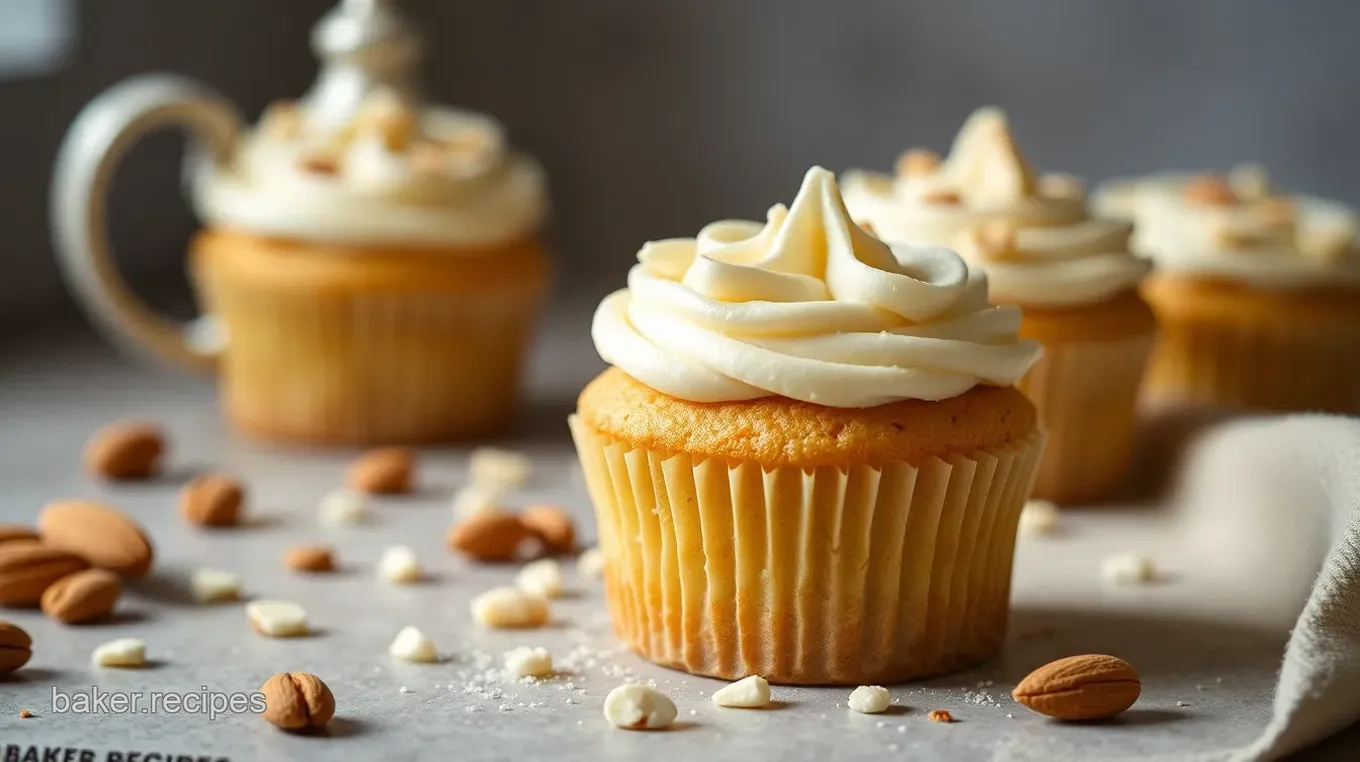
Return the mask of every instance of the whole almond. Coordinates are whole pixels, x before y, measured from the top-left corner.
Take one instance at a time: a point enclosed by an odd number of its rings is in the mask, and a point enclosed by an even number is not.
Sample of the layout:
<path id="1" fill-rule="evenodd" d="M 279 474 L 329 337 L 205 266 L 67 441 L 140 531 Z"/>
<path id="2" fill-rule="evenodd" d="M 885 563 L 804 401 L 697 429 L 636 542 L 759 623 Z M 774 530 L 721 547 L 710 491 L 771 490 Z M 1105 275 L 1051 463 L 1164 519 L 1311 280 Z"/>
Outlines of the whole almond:
<path id="1" fill-rule="evenodd" d="M 518 548 L 530 535 L 528 528 L 513 514 L 488 512 L 474 515 L 450 527 L 446 535 L 446 542 L 450 548 L 479 561 L 507 561 L 515 558 Z"/>
<path id="2" fill-rule="evenodd" d="M 416 456 L 412 450 L 404 448 L 385 448 L 367 452 L 355 461 L 349 469 L 348 480 L 349 486 L 356 491 L 372 494 L 405 494 L 411 491 L 416 462 Z"/>
<path id="3" fill-rule="evenodd" d="M 1194 205 L 1207 206 L 1230 206 L 1238 204 L 1239 200 L 1226 178 L 1219 175 L 1210 174 L 1194 177 L 1185 184 L 1185 196 L 1187 201 Z"/>
<path id="4" fill-rule="evenodd" d="M 39 540 L 39 536 L 36 530 L 27 526 L 15 524 L 0 524 L 0 545 L 15 540 Z"/>
<path id="5" fill-rule="evenodd" d="M 242 506 L 245 498 L 245 489 L 239 481 L 228 476 L 214 474 L 201 476 L 194 479 L 182 490 L 180 504 L 181 514 L 186 521 L 199 526 L 216 527 L 233 526 L 240 523 Z"/>
<path id="6" fill-rule="evenodd" d="M 87 469 L 97 476 L 113 480 L 133 480 L 150 478 L 158 472 L 160 457 L 164 451 L 166 438 L 161 428 L 154 423 L 138 421 L 124 421 L 111 424 L 97 431 L 88 441 L 85 448 L 85 461 Z"/>
<path id="7" fill-rule="evenodd" d="M 1142 691 L 1139 675 L 1130 664 L 1113 656 L 1097 654 L 1087 654 L 1060 659 L 1037 669 L 1020 682 L 1012 693 L 1016 701 L 1037 712 L 1062 720 L 1092 720 L 1109 718 L 1119 714 L 1134 704 Z"/>
<path id="8" fill-rule="evenodd" d="M 117 575 L 104 569 L 87 569 L 61 578 L 47 588 L 40 601 L 43 612 L 54 619 L 67 624 L 85 623 L 105 618 L 111 614 L 122 591 L 121 583 Z"/>
<path id="9" fill-rule="evenodd" d="M 87 569 L 90 565 L 85 559 L 70 552 L 46 545 L 37 541 L 18 540 L 0 545 L 0 605 L 15 607 L 32 607 L 38 605 L 45 591 L 63 577 Z"/>
<path id="10" fill-rule="evenodd" d="M 546 552 L 554 555 L 570 553 L 575 549 L 575 529 L 573 516 L 562 507 L 549 504 L 540 504 L 528 507 L 520 514 L 520 521 L 526 529 L 542 543 Z"/>
<path id="11" fill-rule="evenodd" d="M 285 567 L 294 571 L 314 573 L 332 572 L 335 568 L 333 554 L 330 548 L 323 546 L 296 546 L 289 549 L 285 555 L 284 562 Z"/>
<path id="12" fill-rule="evenodd" d="M 89 501 L 74 500 L 57 502 L 47 505 L 39 515 L 37 525 L 44 544 L 84 557 L 93 566 L 110 570 L 124 578 L 142 577 L 150 570 L 153 558 L 152 545 L 140 525 L 124 513 L 102 504 Z"/>
<path id="13" fill-rule="evenodd" d="M 20 668 L 30 660 L 32 653 L 32 640 L 28 633 L 18 626 L 8 622 L 0 621 L 0 675 L 6 675 Z"/>
<path id="14" fill-rule="evenodd" d="M 280 728 L 291 730 L 325 726 L 335 714 L 335 699 L 330 689 L 319 677 L 303 672 L 273 674 L 260 688 L 266 706 L 261 717 Z"/>

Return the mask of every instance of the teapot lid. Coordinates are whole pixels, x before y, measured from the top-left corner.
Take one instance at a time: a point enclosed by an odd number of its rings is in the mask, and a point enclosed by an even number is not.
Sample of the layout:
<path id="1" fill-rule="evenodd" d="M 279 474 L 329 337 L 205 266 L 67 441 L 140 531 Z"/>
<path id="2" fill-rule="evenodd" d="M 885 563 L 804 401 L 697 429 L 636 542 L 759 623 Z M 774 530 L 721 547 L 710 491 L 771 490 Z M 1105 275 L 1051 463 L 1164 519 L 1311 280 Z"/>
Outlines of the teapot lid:
<path id="1" fill-rule="evenodd" d="M 416 66 L 421 55 L 421 39 L 415 28 L 398 10 L 396 0 L 342 0 L 313 27 L 312 46 L 320 62 L 320 69 L 316 82 L 302 100 L 307 120 L 321 129 L 336 129 L 349 122 L 357 115 L 366 96 L 378 89 L 387 91 L 411 103 L 417 100 Z"/>

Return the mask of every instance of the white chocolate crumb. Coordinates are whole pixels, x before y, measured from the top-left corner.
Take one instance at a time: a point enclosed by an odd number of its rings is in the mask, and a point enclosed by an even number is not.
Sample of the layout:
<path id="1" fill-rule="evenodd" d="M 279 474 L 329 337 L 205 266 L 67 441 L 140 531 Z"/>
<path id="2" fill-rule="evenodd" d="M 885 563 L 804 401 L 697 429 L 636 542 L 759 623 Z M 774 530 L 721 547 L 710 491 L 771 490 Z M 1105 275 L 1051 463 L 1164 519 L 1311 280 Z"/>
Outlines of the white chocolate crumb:
<path id="1" fill-rule="evenodd" d="M 455 495 L 452 501 L 452 510 L 455 521 L 465 521 L 485 514 L 498 514 L 506 512 L 502 504 L 503 496 L 503 490 L 483 485 L 475 485 L 459 490 Z"/>
<path id="2" fill-rule="evenodd" d="M 604 557 L 600 548 L 593 547 L 581 552 L 577 562 L 577 568 L 579 575 L 585 578 L 596 579 L 603 577 L 604 563 Z"/>
<path id="3" fill-rule="evenodd" d="M 368 503 L 363 495 L 349 490 L 341 489 L 332 492 L 323 497 L 318 507 L 318 518 L 322 524 L 330 526 L 349 526 L 363 524 L 368 520 Z"/>
<path id="4" fill-rule="evenodd" d="M 306 635 L 309 631 L 305 609 L 297 604 L 284 601 L 263 600 L 250 602 L 246 607 L 246 614 L 253 628 L 259 633 L 268 637 L 290 637 Z"/>
<path id="5" fill-rule="evenodd" d="M 377 567 L 378 575 L 382 580 L 392 584 L 407 584 L 419 581 L 423 576 L 423 570 L 414 552 L 407 546 L 394 546 L 388 548 L 381 557 Z"/>
<path id="6" fill-rule="evenodd" d="M 195 599 L 201 603 L 207 603 L 238 600 L 242 585 L 240 578 L 231 572 L 208 568 L 199 568 L 192 572 L 189 580 L 191 590 Z"/>
<path id="7" fill-rule="evenodd" d="M 410 692 L 409 688 L 405 686 L 401 686 L 399 689 L 399 693 L 404 694 L 406 694 Z"/>
<path id="8" fill-rule="evenodd" d="M 763 678 L 757 675 L 751 675 L 721 688 L 712 695 L 712 699 L 718 706 L 733 708 L 762 708 L 768 706 L 771 694 L 768 682 Z"/>
<path id="9" fill-rule="evenodd" d="M 1031 536 L 1038 536 L 1051 534 L 1057 529 L 1059 522 L 1059 510 L 1056 504 L 1047 500 L 1034 499 L 1025 503 L 1019 518 L 1019 531 L 1022 535 Z"/>
<path id="10" fill-rule="evenodd" d="M 539 647 L 520 647 L 506 653 L 504 657 L 506 669 L 518 677 L 543 677 L 553 674 L 553 663 L 551 655 L 546 649 Z"/>
<path id="11" fill-rule="evenodd" d="M 544 626 L 549 621 L 549 610 L 547 601 L 540 597 L 523 591 L 514 587 L 498 587 L 484 593 L 472 601 L 471 608 L 473 616 L 479 623 L 494 628 L 534 628 Z"/>
<path id="12" fill-rule="evenodd" d="M 657 729 L 667 727 L 673 723 L 678 713 L 676 706 L 669 698 L 652 688 L 634 683 L 628 683 L 617 687 L 610 691 L 603 704 L 603 712 L 606 719 L 615 727 L 636 730 Z"/>
<path id="13" fill-rule="evenodd" d="M 105 643 L 99 646 L 93 651 L 92 660 L 94 665 L 102 667 L 141 667 L 146 665 L 145 652 L 145 643 L 139 639 L 131 638 L 122 638 Z"/>
<path id="14" fill-rule="evenodd" d="M 423 633 L 413 626 L 406 626 L 400 631 L 389 647 L 389 654 L 393 657 L 401 660 L 418 663 L 432 663 L 438 660 L 436 645 Z"/>
<path id="15" fill-rule="evenodd" d="M 890 691 L 881 686 L 859 686 L 850 694 L 847 706 L 854 711 L 869 714 L 881 713 L 889 708 L 891 701 Z"/>
<path id="16" fill-rule="evenodd" d="M 529 563 L 522 567 L 516 576 L 515 581 L 517 587 L 526 592 L 548 599 L 557 598 L 562 594 L 563 584 L 560 566 L 555 560 L 548 558 Z"/>
<path id="17" fill-rule="evenodd" d="M 469 462 L 469 468 L 472 484 L 501 489 L 509 489 L 519 487 L 527 481 L 531 470 L 531 462 L 527 455 L 507 450 L 487 447 L 480 447 L 472 452 Z"/>
<path id="18" fill-rule="evenodd" d="M 1102 580 L 1108 585 L 1133 585 L 1145 583 L 1154 579 L 1156 575 L 1155 567 L 1151 559 L 1138 553 L 1128 552 L 1106 556 L 1102 559 L 1100 572 Z"/>
<path id="19" fill-rule="evenodd" d="M 899 744 L 894 743 L 888 744 L 888 750 L 891 752 L 895 752 L 900 750 Z"/>
<path id="20" fill-rule="evenodd" d="M 1188 707 L 1189 703 L 1185 701 L 1177 701 L 1177 707 Z"/>

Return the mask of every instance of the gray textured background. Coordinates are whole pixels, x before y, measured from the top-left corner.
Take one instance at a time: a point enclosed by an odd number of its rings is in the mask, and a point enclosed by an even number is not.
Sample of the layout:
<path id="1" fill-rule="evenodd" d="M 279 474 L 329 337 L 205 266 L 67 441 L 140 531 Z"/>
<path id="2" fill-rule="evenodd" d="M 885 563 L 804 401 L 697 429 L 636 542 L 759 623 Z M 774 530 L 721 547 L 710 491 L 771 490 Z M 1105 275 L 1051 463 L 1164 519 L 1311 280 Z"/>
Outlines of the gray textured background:
<path id="1" fill-rule="evenodd" d="M 558 294 L 590 300 L 617 283 L 643 239 L 685 234 L 718 217 L 759 215 L 773 201 L 789 199 L 807 165 L 887 167 L 900 150 L 915 143 L 943 148 L 971 108 L 991 101 L 1008 108 L 1024 145 L 1039 165 L 1095 178 L 1171 166 L 1224 166 L 1239 159 L 1261 159 L 1286 183 L 1360 203 L 1356 126 L 1360 121 L 1355 41 L 1360 5 L 1352 0 L 1224 0 L 1189 2 L 1134 0 L 948 0 L 909 2 L 905 0 L 574 0 L 406 0 L 429 34 L 428 89 L 440 99 L 490 111 L 506 122 L 515 142 L 541 157 L 549 171 L 557 210 L 548 235 L 563 262 Z M 310 84 L 315 64 L 304 40 L 330 0 L 76 0 L 76 37 L 69 60 L 56 72 L 0 81 L 0 220 L 5 225 L 0 311 L 30 310 L 54 320 L 73 311 L 52 260 L 46 224 L 46 195 L 52 157 L 67 125 L 85 101 L 129 74 L 168 69 L 198 77 L 227 93 L 254 115 L 273 97 L 298 94 Z M 194 222 L 177 192 L 178 142 L 166 135 L 135 151 L 116 186 L 114 238 L 140 289 L 182 294 L 182 249 Z"/>

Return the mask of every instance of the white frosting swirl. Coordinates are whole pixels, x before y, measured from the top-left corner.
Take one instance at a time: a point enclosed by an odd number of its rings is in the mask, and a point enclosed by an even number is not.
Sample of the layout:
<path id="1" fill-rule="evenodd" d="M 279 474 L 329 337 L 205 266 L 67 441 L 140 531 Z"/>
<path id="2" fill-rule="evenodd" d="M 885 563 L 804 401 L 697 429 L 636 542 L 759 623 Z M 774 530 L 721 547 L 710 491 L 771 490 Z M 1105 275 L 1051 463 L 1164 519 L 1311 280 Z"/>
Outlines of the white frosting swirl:
<path id="1" fill-rule="evenodd" d="M 989 107 L 974 113 L 961 129 L 946 161 L 935 171 L 891 177 L 862 171 L 846 174 L 846 202 L 855 218 L 868 223 L 886 240 L 919 244 L 952 246 L 988 272 L 994 301 L 1037 306 L 1073 306 L 1106 300 L 1139 284 L 1150 264 L 1129 252 L 1129 225 L 1121 220 L 1093 219 L 1087 211 L 1084 194 L 1076 180 L 1062 176 L 1036 178 L 1010 132 L 1004 113 Z M 1018 227 L 1016 246 L 1003 260 L 987 257 L 969 243 L 969 233 L 1000 220 Z"/>
<path id="2" fill-rule="evenodd" d="M 1112 180 L 1104 184 L 1093 197 L 1093 203 L 1101 212 L 1133 219 L 1138 229 L 1132 243 L 1136 251 L 1154 259 L 1159 270 L 1241 282 L 1256 287 L 1281 290 L 1315 287 L 1360 288 L 1360 252 L 1356 244 L 1358 222 L 1355 210 L 1339 203 L 1311 196 L 1274 196 L 1262 169 L 1243 165 L 1229 173 L 1227 181 L 1237 200 L 1228 204 L 1195 203 L 1190 197 L 1191 184 L 1208 176 L 1181 172 Z"/>
<path id="3" fill-rule="evenodd" d="M 233 161 L 225 167 L 213 167 L 192 179 L 197 211 L 208 223 L 278 237 L 355 244 L 482 247 L 495 245 L 528 235 L 540 225 L 547 208 L 544 174 L 535 161 L 507 148 L 500 125 L 484 115 L 447 108 L 427 108 L 420 113 L 380 92 L 352 124 L 333 131 L 309 125 L 306 115 L 288 107 L 276 108 L 243 140 Z"/>
<path id="4" fill-rule="evenodd" d="M 906 399 L 939 400 L 959 395 L 979 384 L 1012 385 L 1039 359 L 1039 344 L 1017 339 L 1020 311 L 987 303 L 985 275 L 971 271 L 963 260 L 947 249 L 886 245 L 851 222 L 831 173 L 816 166 L 808 172 L 792 207 L 772 207 L 766 223 L 727 220 L 706 226 L 697 237 L 646 243 L 628 277 L 629 288 L 606 297 L 595 314 L 591 333 L 601 357 L 661 393 L 696 402 L 746 400 L 775 395 L 833 407 L 869 407 Z"/>

